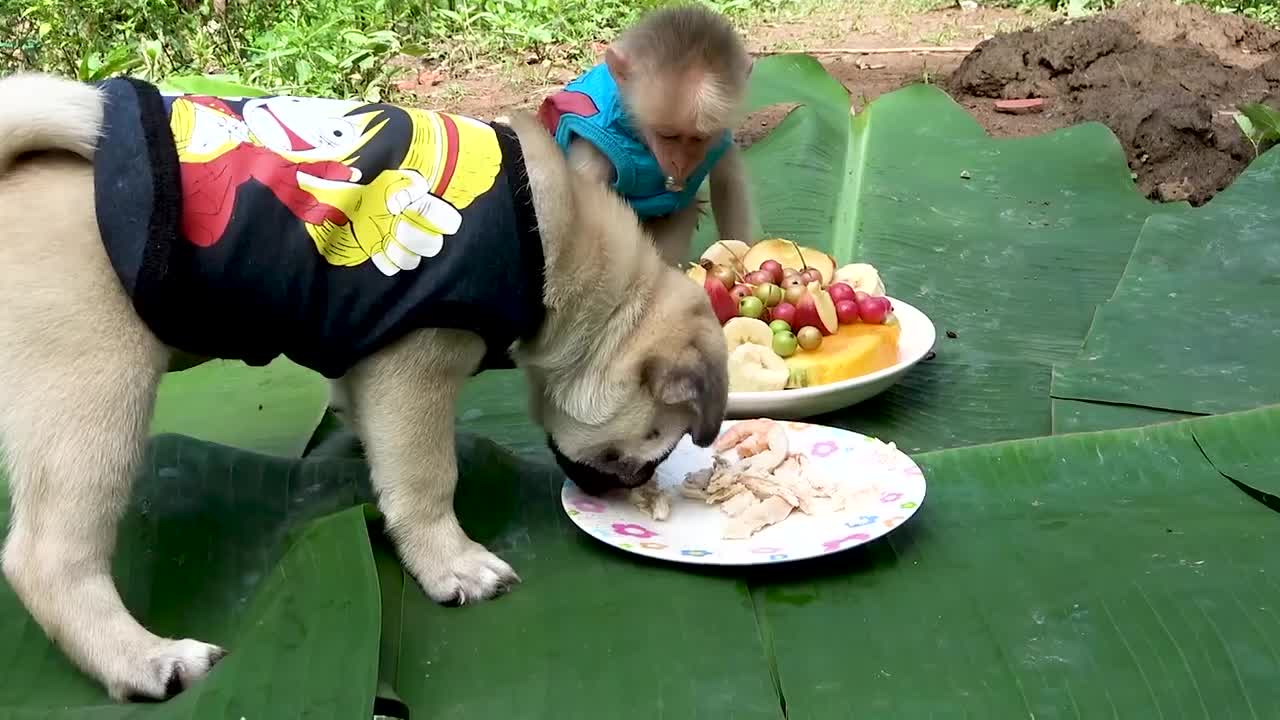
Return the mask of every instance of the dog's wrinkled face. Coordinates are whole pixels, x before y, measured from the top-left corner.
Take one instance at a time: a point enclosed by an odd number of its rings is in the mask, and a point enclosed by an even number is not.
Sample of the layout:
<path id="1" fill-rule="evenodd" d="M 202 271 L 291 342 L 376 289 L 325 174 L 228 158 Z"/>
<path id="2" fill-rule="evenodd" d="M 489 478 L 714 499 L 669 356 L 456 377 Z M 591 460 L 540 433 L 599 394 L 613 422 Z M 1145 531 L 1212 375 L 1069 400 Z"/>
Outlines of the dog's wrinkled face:
<path id="1" fill-rule="evenodd" d="M 562 470 L 587 493 L 598 494 L 613 489 L 635 487 L 646 483 L 686 433 L 701 447 L 709 446 L 719 432 L 727 404 L 727 351 L 722 331 L 702 290 L 675 270 L 664 268 L 664 276 L 637 329 L 612 348 L 600 348 L 607 356 L 596 359 L 601 372 L 580 372 L 571 381 L 578 384 L 567 396 L 578 400 L 578 413 L 565 406 L 574 404 L 556 400 L 554 392 L 534 379 L 534 414 L 548 434 L 548 442 Z"/>

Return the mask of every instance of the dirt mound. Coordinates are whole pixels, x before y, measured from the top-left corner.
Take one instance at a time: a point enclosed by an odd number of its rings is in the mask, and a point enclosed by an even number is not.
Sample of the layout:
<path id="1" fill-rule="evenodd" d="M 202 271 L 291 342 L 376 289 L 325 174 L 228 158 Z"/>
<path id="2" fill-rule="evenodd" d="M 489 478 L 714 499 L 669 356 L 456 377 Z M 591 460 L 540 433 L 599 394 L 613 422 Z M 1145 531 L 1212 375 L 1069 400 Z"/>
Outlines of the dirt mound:
<path id="1" fill-rule="evenodd" d="M 1100 16 L 995 37 L 979 45 L 959 66 L 947 83 L 952 94 L 988 98 L 1049 98 L 1064 122 L 1100 121 L 1110 127 L 1123 143 L 1141 191 L 1154 199 L 1202 204 L 1232 181 L 1255 155 L 1235 124 L 1230 112 L 1241 103 L 1280 99 L 1280 32 L 1242 17 L 1212 13 L 1195 6 L 1180 6 L 1166 0 L 1142 0 Z"/>

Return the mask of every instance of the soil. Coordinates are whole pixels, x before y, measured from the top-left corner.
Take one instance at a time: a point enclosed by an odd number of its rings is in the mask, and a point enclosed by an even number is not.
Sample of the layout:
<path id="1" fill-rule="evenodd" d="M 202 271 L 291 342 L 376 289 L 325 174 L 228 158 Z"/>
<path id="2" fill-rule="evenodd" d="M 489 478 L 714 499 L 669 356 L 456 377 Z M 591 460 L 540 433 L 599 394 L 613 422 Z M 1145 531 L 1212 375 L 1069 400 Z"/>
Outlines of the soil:
<path id="1" fill-rule="evenodd" d="M 942 86 L 994 136 L 1036 135 L 1089 120 L 1108 125 L 1121 141 L 1141 192 L 1154 199 L 1202 204 L 1233 180 L 1256 155 L 1230 115 L 1240 103 L 1264 101 L 1280 105 L 1280 32 L 1247 19 L 1160 0 L 1136 0 L 1110 12 L 1082 20 L 1045 22 L 1047 18 L 998 8 L 945 8 L 924 13 L 873 12 L 851 3 L 844 9 L 751 27 L 744 34 L 754 52 L 793 51 L 812 53 L 849 90 L 855 110 L 883 94 L 915 82 L 930 81 Z M 520 57 L 502 67 L 437 67 L 408 69 L 402 87 L 428 106 L 490 117 L 534 106 L 577 74 L 549 51 L 546 56 Z M 790 109 L 779 105 L 747 117 L 737 133 L 745 146 L 767 133 Z M 1044 112 L 1016 115 L 995 112 L 997 99 L 1046 98 Z M 882 54 L 873 50 L 904 46 L 920 48 L 916 53 Z M 937 46 L 975 48 L 970 52 L 941 52 Z M 856 53 L 825 51 L 842 47 L 873 51 Z"/>
<path id="2" fill-rule="evenodd" d="M 994 98 L 1048 98 L 1056 113 L 1044 121 L 1054 126 L 1098 120 L 1112 129 L 1124 147 L 1141 192 L 1154 199 L 1202 204 L 1231 182 L 1255 156 L 1255 150 L 1236 126 L 1231 113 L 1241 103 L 1280 99 L 1280 32 L 1237 16 L 1210 13 L 1197 6 L 1179 6 L 1165 0 L 1142 0 L 1101 16 L 1069 23 L 1057 22 L 1033 31 L 1016 32 L 987 40 L 965 59 L 945 83 L 950 93 L 971 109 Z M 987 127 L 998 134 L 1026 134 L 1031 126 L 1020 117 L 994 121 Z"/>

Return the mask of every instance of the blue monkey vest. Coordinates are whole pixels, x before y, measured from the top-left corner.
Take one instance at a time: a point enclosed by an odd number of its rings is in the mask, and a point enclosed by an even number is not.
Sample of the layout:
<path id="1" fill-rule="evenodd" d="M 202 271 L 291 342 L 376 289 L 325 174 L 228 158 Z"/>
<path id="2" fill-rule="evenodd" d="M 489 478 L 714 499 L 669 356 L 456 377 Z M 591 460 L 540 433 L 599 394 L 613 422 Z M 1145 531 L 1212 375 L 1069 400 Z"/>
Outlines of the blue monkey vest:
<path id="1" fill-rule="evenodd" d="M 667 215 L 691 205 L 701 184 L 732 142 L 729 130 L 710 147 L 704 160 L 689 176 L 682 191 L 668 191 L 665 186 L 666 175 L 650 150 L 639 137 L 629 121 L 619 89 L 606 64 L 600 63 L 545 100 L 539 111 L 539 117 L 565 153 L 575 136 L 587 140 L 610 160 L 615 170 L 614 188 L 642 219 Z"/>

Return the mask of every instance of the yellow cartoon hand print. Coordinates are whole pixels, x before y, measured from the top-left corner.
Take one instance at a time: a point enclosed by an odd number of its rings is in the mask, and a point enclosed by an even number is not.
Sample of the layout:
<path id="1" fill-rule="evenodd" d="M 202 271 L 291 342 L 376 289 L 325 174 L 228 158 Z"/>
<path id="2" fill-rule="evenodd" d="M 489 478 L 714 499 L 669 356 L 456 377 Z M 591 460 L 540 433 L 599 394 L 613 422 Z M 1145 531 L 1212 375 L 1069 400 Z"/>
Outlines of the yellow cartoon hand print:
<path id="1" fill-rule="evenodd" d="M 468 118 L 419 110 L 404 110 L 412 121 L 412 131 L 398 167 L 386 167 L 365 183 L 361 177 L 351 181 L 332 180 L 311 175 L 303 165 L 297 173 L 298 185 L 320 202 L 338 209 L 346 216 L 344 221 L 304 225 L 320 254 L 331 264 L 350 268 L 370 261 L 387 277 L 418 268 L 423 258 L 430 258 L 441 252 L 449 236 L 458 233 L 464 221 L 461 212 L 493 187 L 501 168 L 502 155 L 493 128 Z"/>
<path id="2" fill-rule="evenodd" d="M 403 177 L 390 183 L 386 205 L 391 218 L 387 233 L 383 238 L 384 248 L 382 253 L 371 253 L 372 262 L 386 275 L 392 275 L 401 270 L 414 270 L 423 257 L 433 257 L 443 248 L 444 236 L 457 233 L 463 219 L 457 209 L 432 193 L 429 184 L 423 176 L 412 170 L 393 171 Z"/>
<path id="3" fill-rule="evenodd" d="M 415 170 L 397 169 L 384 171 L 366 186 L 337 182 L 299 174 L 300 185 L 321 199 L 341 207 L 360 207 L 360 211 L 351 213 L 348 224 L 338 226 L 327 223 L 311 232 L 320 253 L 334 265 L 353 266 L 371 260 L 383 275 L 392 276 L 403 270 L 415 270 L 423 257 L 432 257 L 442 250 L 445 236 L 458 232 L 462 221 L 459 211 L 446 201 L 432 193 L 427 180 Z M 345 195 L 356 195 L 361 202 L 355 203 Z M 375 207 L 361 207 L 374 202 Z"/>

